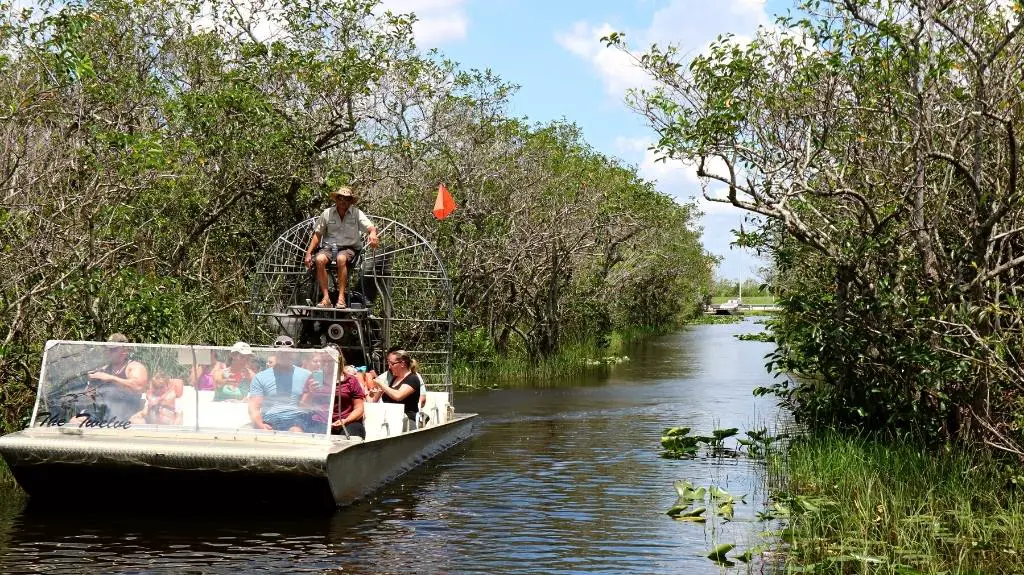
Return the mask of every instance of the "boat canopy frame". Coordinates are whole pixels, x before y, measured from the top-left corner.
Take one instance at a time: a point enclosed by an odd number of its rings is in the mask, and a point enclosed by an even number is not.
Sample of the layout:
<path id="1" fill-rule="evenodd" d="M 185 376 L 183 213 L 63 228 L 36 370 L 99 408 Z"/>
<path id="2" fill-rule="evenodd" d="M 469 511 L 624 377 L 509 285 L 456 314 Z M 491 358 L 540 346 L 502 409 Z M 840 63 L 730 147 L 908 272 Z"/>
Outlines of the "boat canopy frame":
<path id="1" fill-rule="evenodd" d="M 452 360 L 454 309 L 452 286 L 447 271 L 434 246 L 421 234 L 394 219 L 367 214 L 376 227 L 379 245 L 371 248 L 364 235 L 362 249 L 350 266 L 347 309 L 314 306 L 320 298 L 314 269 L 306 268 L 304 258 L 318 218 L 309 218 L 288 229 L 270 245 L 258 263 L 250 291 L 250 305 L 253 315 L 267 319 L 272 330 L 292 337 L 299 347 L 321 347 L 332 344 L 340 348 L 350 363 L 358 362 L 382 374 L 386 369 L 386 356 L 389 349 L 403 349 L 418 361 L 418 370 L 431 391 L 444 391 L 452 395 Z M 331 269 L 327 275 L 334 282 L 335 270 Z M 337 287 L 332 285 L 332 297 L 337 297 Z"/>

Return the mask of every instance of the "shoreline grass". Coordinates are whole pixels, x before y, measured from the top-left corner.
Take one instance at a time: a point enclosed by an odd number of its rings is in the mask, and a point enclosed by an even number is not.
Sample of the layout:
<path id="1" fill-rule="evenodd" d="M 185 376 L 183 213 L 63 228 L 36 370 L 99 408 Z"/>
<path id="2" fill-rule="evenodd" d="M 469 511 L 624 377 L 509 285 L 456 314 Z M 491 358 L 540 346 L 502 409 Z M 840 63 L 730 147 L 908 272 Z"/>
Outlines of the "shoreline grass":
<path id="1" fill-rule="evenodd" d="M 744 296 L 741 298 L 743 304 L 750 305 L 774 305 L 777 299 L 773 296 Z M 711 304 L 722 304 L 726 303 L 730 300 L 739 298 L 741 296 L 730 296 L 726 297 L 711 297 Z"/>
<path id="2" fill-rule="evenodd" d="M 793 440 L 786 454 L 771 465 L 768 478 L 779 501 L 788 501 L 791 512 L 777 551 L 785 559 L 787 572 L 796 569 L 825 573 L 913 574 L 918 573 L 1019 573 L 1024 565 L 1024 494 L 1011 482 L 1004 466 L 979 452 L 928 454 L 911 442 L 886 444 L 829 433 L 819 433 Z"/>
<path id="3" fill-rule="evenodd" d="M 452 371 L 453 386 L 456 391 L 462 391 L 526 385 L 537 386 L 539 382 L 549 380 L 554 387 L 566 378 L 576 378 L 602 372 L 611 366 L 629 359 L 623 355 L 626 346 L 631 342 L 667 331 L 650 328 L 637 328 L 626 332 L 614 332 L 608 337 L 607 345 L 602 346 L 593 341 L 578 342 L 566 345 L 555 355 L 534 361 L 520 355 L 497 356 L 486 362 L 477 363 L 455 362 Z"/>

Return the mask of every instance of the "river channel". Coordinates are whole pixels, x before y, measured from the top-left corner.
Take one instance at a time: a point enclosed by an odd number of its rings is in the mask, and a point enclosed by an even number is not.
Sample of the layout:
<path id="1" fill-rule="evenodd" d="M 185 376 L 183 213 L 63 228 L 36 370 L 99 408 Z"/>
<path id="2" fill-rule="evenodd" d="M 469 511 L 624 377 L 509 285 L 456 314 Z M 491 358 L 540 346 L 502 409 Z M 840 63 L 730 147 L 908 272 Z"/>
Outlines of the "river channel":
<path id="1" fill-rule="evenodd" d="M 582 379 L 536 381 L 517 388 L 457 394 L 457 410 L 481 414 L 474 439 L 352 507 L 321 515 L 265 516 L 258 509 L 241 516 L 168 508 L 156 492 L 129 516 L 105 514 L 102 502 L 77 489 L 69 476 L 66 510 L 35 512 L 19 494 L 8 493 L 0 499 L 0 573 L 450 573 L 523 574 L 546 573 L 720 573 L 724 570 L 704 557 L 716 542 L 737 543 L 737 552 L 757 542 L 761 524 L 749 521 L 763 495 L 756 463 L 744 458 L 673 460 L 659 458 L 659 438 L 664 428 L 683 424 L 705 433 L 717 427 L 760 428 L 776 421 L 773 401 L 752 396 L 751 389 L 771 381 L 763 366 L 772 344 L 738 341 L 734 335 L 761 330 L 750 318 L 741 323 L 697 326 L 676 334 L 649 339 L 629 349 L 630 361 Z M 735 494 L 747 494 L 748 505 L 736 505 L 736 522 L 710 521 L 705 525 L 675 521 L 664 513 L 676 499 L 672 484 L 677 479 L 720 486 Z M 742 564 L 728 572 L 746 572 Z"/>

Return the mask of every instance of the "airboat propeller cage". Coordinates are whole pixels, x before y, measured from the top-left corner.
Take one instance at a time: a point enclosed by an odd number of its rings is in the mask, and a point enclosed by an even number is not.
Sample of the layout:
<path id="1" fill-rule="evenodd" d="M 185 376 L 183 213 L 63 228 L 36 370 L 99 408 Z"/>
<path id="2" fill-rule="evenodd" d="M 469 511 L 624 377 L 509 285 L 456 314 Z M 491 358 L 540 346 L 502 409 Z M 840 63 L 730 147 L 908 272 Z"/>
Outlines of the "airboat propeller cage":
<path id="1" fill-rule="evenodd" d="M 349 364 L 371 366 L 379 372 L 384 372 L 387 349 L 402 348 L 419 362 L 419 370 L 431 390 L 451 392 L 451 370 L 453 303 L 451 283 L 434 247 L 420 234 L 397 221 L 377 216 L 369 216 L 378 230 L 379 246 L 373 249 L 363 239 L 363 249 L 349 268 L 348 309 L 320 308 L 313 306 L 321 297 L 314 270 L 306 269 L 304 259 L 317 219 L 311 218 L 292 227 L 273 242 L 259 262 L 251 289 L 251 308 L 254 315 L 266 318 L 274 330 L 292 337 L 299 347 L 321 347 L 333 343 L 341 348 Z M 337 297 L 336 269 L 328 269 L 332 297 Z"/>

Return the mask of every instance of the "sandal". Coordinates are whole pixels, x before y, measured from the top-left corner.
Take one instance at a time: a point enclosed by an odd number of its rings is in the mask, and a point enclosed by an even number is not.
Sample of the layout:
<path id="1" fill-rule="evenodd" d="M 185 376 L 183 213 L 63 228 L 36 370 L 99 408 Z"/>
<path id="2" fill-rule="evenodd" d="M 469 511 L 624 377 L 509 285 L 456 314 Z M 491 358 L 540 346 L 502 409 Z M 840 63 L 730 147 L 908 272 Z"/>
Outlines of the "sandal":
<path id="1" fill-rule="evenodd" d="M 317 303 L 316 307 L 321 308 L 327 308 L 331 307 L 331 301 L 328 299 L 324 299 Z"/>
<path id="2" fill-rule="evenodd" d="M 347 306 L 343 298 L 340 298 L 335 306 L 336 309 L 347 309 Z"/>

